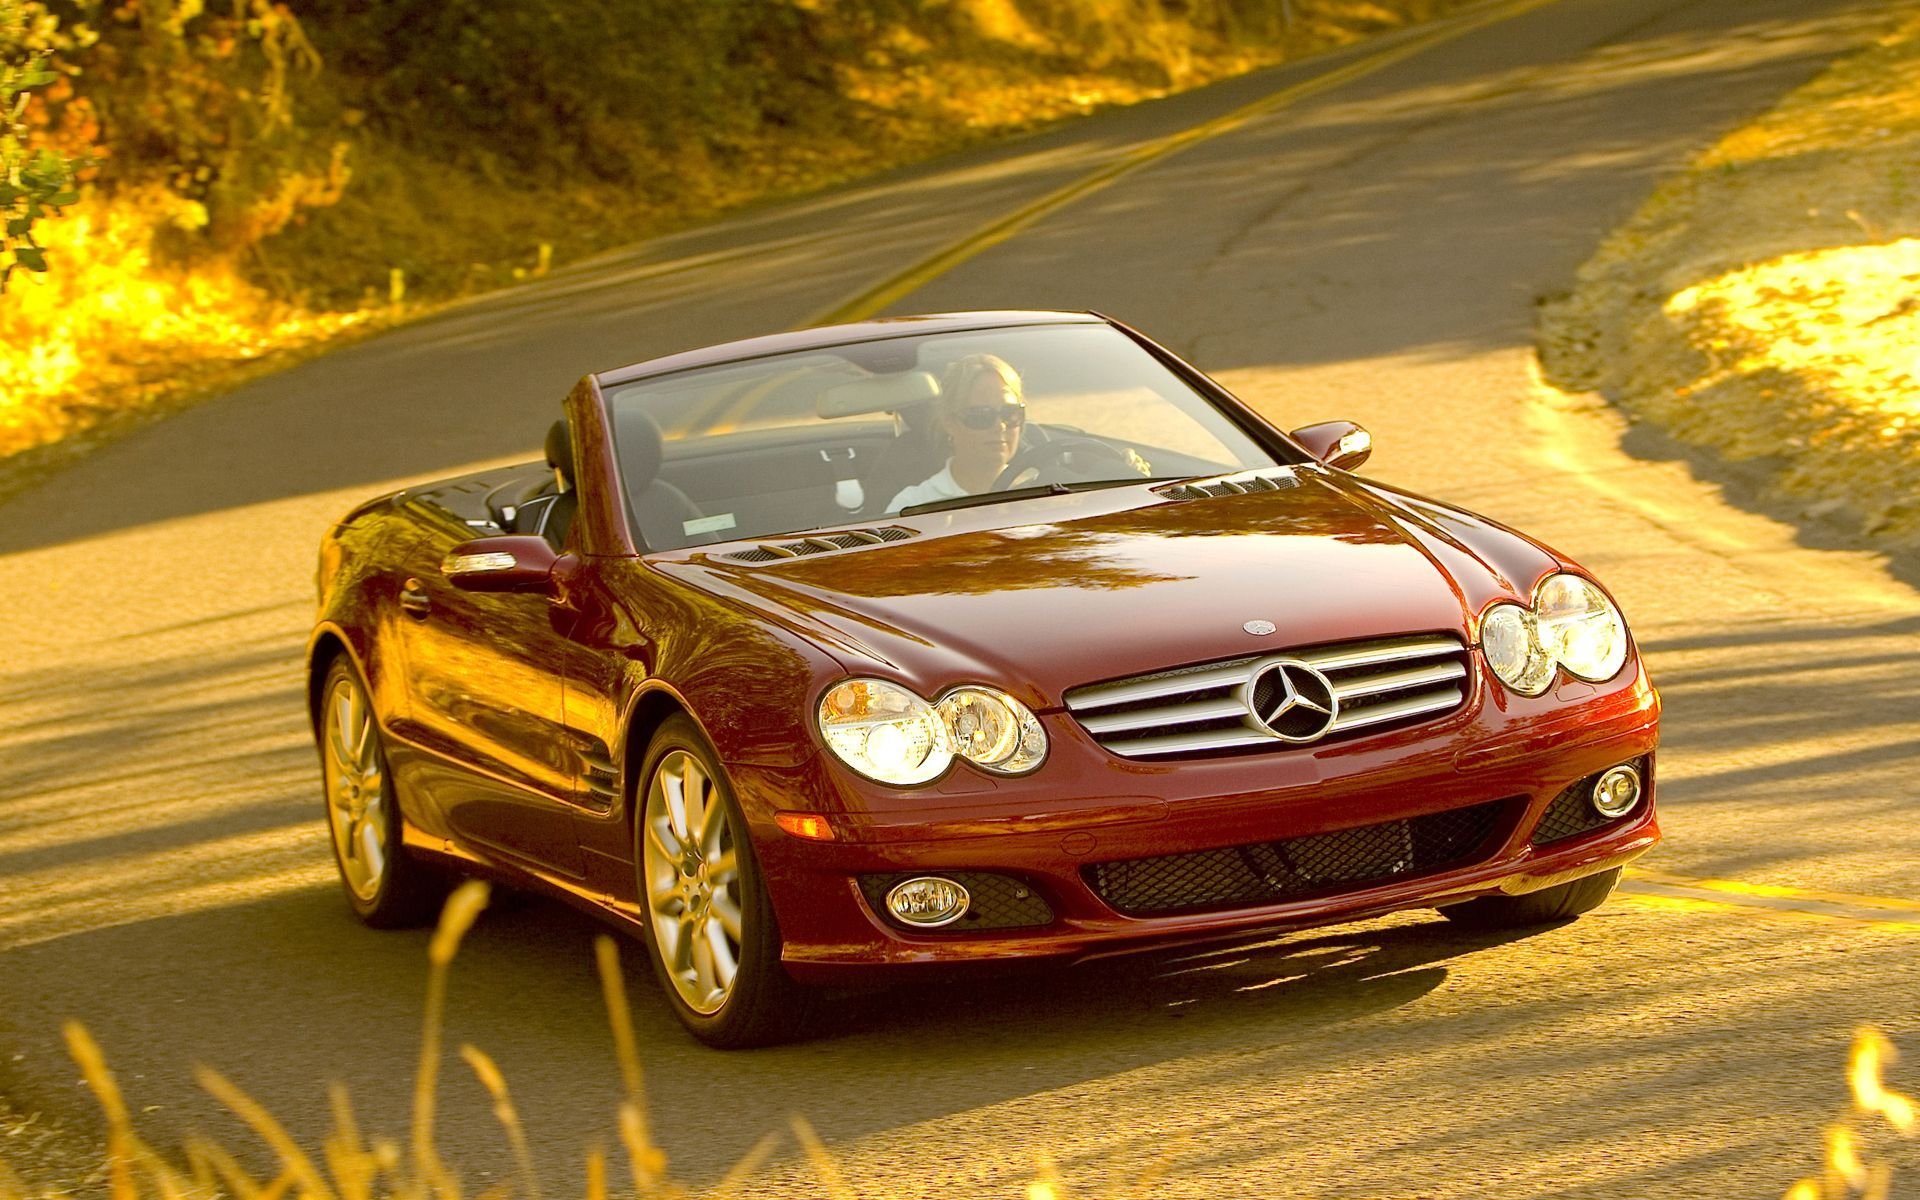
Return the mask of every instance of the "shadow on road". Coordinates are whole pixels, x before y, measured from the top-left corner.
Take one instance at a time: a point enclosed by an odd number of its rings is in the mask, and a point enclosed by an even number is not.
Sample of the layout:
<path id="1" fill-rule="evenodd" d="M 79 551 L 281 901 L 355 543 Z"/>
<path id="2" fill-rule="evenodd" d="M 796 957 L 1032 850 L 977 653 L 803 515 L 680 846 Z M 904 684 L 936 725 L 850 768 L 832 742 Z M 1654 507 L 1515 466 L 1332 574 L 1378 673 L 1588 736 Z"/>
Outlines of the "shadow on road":
<path id="1" fill-rule="evenodd" d="M 1772 1044 L 1754 1032 L 1789 992 L 1842 1011 L 1874 998 L 1846 999 L 1843 980 L 1796 979 L 1766 965 L 1803 942 L 1801 926 L 1743 922 L 1739 946 L 1692 949 L 1680 964 L 1642 917 L 1608 911 L 1522 940 L 1469 933 L 1427 916 L 1293 936 L 1266 944 L 940 988 L 919 986 L 847 999 L 821 1038 L 768 1050 L 726 1054 L 696 1046 L 673 1023 L 636 946 L 623 942 L 654 1132 L 680 1180 L 709 1184 L 761 1137 L 803 1114 L 837 1147 L 898 1135 L 924 1163 L 924 1140 L 948 1128 L 956 1155 L 977 1136 L 967 1130 L 1013 1107 L 1036 1149 L 1053 1149 L 1079 1180 L 1098 1179 L 1176 1151 L 1180 1177 L 1255 1169 L 1314 1153 L 1301 1112 L 1370 1129 L 1381 1150 L 1435 1171 L 1460 1144 L 1511 1146 L 1515 1171 L 1555 1154 L 1573 1154 L 1610 1181 L 1631 1162 L 1655 1162 L 1650 1178 L 1723 1168 L 1753 1154 L 1764 1130 L 1714 1126 L 1714 1097 L 1780 1070 L 1781 1060 L 1829 1054 L 1834 1096 L 1842 1095 L 1839 1049 Z M 190 1083 L 189 1063 L 213 1064 L 265 1104 L 309 1147 L 330 1128 L 326 1085 L 347 1083 L 364 1129 L 404 1140 L 418 1040 L 427 933 L 379 934 L 357 926 L 330 884 L 145 925 L 108 929 L 14 952 L 8 965 L 42 980 L 48 1006 L 89 1023 L 112 1059 L 149 1138 L 170 1148 L 190 1129 L 213 1135 L 264 1166 L 251 1135 Z M 493 1055 L 512 1087 L 551 1193 L 578 1194 L 586 1146 L 614 1146 L 620 1083 L 591 957 L 596 925 L 557 903 L 503 900 L 476 925 L 453 968 L 438 1126 L 446 1159 L 473 1189 L 510 1177 L 512 1166 L 484 1093 L 451 1052 L 469 1042 Z M 1116 1087 L 1150 1108 L 1153 1097 L 1217 1096 L 1215 1105 L 1181 1113 L 1179 1146 L 1151 1125 L 1088 1126 L 1081 1105 L 1108 1105 Z M 0 1066 L 0 1086 L 62 1073 L 51 1020 L 5 1018 L 20 1058 Z M 1488 955 L 1521 960 L 1526 984 L 1435 1002 L 1456 968 Z M 225 1031 L 281 1013 L 298 1013 L 265 1059 L 237 1053 Z M 88 985 L 89 963 L 116 961 L 142 1003 L 120 1004 Z M 1818 1115 L 1833 1105 L 1817 1092 L 1782 1091 L 1777 1103 L 1809 1119 L 1808 1159 L 1817 1159 Z M 53 1113 L 80 1140 L 99 1132 L 85 1095 L 70 1093 L 70 1109 Z M 1716 981 L 1712 1002 L 1673 992 L 1678 977 Z M 1611 1081 L 1600 1094 L 1567 1085 L 1598 1070 Z M 1870 944 L 1857 948 L 1863 965 L 1905 950 Z M 1491 1164 L 1466 1161 L 1452 1165 L 1456 1182 Z M 1055 1139 L 1091 1138 L 1091 1152 Z M 1414 1096 L 1428 1116 L 1407 1119 Z"/>
<path id="2" fill-rule="evenodd" d="M 1695 838 L 1669 846 L 1662 857 L 1686 862 L 1689 874 L 1794 883 L 1799 886 L 1902 896 L 1911 891 L 1910 860 L 1885 853 L 1890 835 L 1908 824 L 1913 796 L 1914 735 L 1920 731 L 1920 680 L 1912 672 L 1914 637 L 1920 634 L 1920 616 L 1884 620 L 1750 625 L 1731 615 L 1724 630 L 1651 640 L 1641 646 L 1659 665 L 1656 677 L 1664 701 L 1661 802 L 1671 810 L 1683 805 Z M 1789 879 L 1787 871 L 1816 863 L 1819 875 Z"/>
<path id="3" fill-rule="evenodd" d="M 1297 936 L 1241 949 L 1143 959 L 1038 975 L 840 997 L 817 1038 L 750 1054 L 713 1052 L 691 1042 L 673 1021 L 636 944 L 622 941 L 657 1135 L 686 1177 L 711 1179 L 761 1136 L 801 1112 L 840 1140 L 925 1121 L 1198 1053 L 1339 1036 L 1341 1025 L 1415 1001 L 1445 981 L 1447 961 L 1508 939 L 1427 920 Z M 303 887 L 268 899 L 91 932 L 11 952 L 9 965 L 42 981 L 35 1028 L 10 1015 L 10 1041 L 29 1049 L 30 1071 L 57 1070 L 56 1014 L 90 1024 L 140 1107 L 157 1106 L 141 1124 L 163 1146 L 198 1127 L 246 1145 L 237 1125 L 191 1084 L 188 1065 L 202 1061 L 230 1074 L 312 1146 L 327 1132 L 326 1083 L 347 1082 L 368 1130 L 403 1134 L 417 1053 L 426 932 L 383 934 L 359 928 L 330 884 Z M 474 928 L 455 966 L 448 1012 L 448 1046 L 471 1041 L 499 1059 L 550 1172 L 569 1173 L 590 1141 L 613 1141 L 620 1085 L 590 947 L 599 926 L 559 904 L 507 895 Z M 492 1131 L 488 1098 L 450 1056 L 441 1117 L 449 1158 L 471 1180 L 509 1167 Z M 281 1010 L 300 1014 L 268 1061 L 234 1060 L 222 1031 Z M 131 1011 L 88 986 L 89 962 L 116 961 L 142 981 L 143 1003 Z M 98 1127 L 83 1094 L 61 1116 L 76 1131 Z M 210 976 L 219 980 L 218 1001 L 180 1007 Z M 688 1106 L 698 1096 L 725 1097 L 725 1108 Z M 359 1064 L 385 1062 L 392 1069 L 370 1075 Z"/>
<path id="4" fill-rule="evenodd" d="M 1681 462 L 1693 477 L 1715 485 L 1724 501 L 1746 512 L 1757 513 L 1794 530 L 1795 543 L 1812 550 L 1873 551 L 1884 554 L 1888 574 L 1911 587 L 1920 589 L 1920 547 L 1888 551 L 1861 534 L 1861 519 L 1843 511 L 1820 514 L 1811 511 L 1806 500 L 1780 492 L 1777 482 L 1781 475 L 1781 462 L 1769 459 L 1730 461 L 1710 449 L 1684 444 L 1661 429 L 1645 423 L 1635 423 L 1621 439 L 1621 449 L 1643 461 Z"/>

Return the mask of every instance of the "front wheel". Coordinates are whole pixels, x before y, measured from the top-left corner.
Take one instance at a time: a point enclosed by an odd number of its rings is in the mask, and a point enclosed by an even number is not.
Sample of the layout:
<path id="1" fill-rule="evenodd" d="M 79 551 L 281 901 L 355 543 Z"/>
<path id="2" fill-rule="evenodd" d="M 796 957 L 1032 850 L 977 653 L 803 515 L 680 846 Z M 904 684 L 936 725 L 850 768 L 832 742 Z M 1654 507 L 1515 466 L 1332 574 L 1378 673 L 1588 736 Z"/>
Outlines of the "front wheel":
<path id="1" fill-rule="evenodd" d="M 428 867 L 406 853 L 401 839 L 401 816 L 387 768 L 369 692 L 350 660 L 343 653 L 331 662 L 325 678 L 320 717 L 320 745 L 328 822 L 336 863 L 350 905 L 361 921 L 376 928 L 400 928 L 424 923 L 432 918 L 441 897 L 442 881 Z"/>
<path id="2" fill-rule="evenodd" d="M 746 824 L 723 772 L 697 726 L 684 716 L 664 722 L 650 746 L 640 786 L 636 863 L 649 954 L 668 1000 L 680 1022 L 699 1040 L 720 1048 L 741 1048 L 787 1039 L 804 1029 L 810 996 L 783 969 L 778 923 L 761 879 Z"/>
<path id="3" fill-rule="evenodd" d="M 1440 908 L 1442 915 L 1459 923 L 1484 928 L 1516 928 L 1548 924 L 1574 918 L 1599 907 L 1610 895 L 1621 878 L 1622 869 L 1617 867 L 1555 886 L 1520 895 L 1483 897 Z"/>

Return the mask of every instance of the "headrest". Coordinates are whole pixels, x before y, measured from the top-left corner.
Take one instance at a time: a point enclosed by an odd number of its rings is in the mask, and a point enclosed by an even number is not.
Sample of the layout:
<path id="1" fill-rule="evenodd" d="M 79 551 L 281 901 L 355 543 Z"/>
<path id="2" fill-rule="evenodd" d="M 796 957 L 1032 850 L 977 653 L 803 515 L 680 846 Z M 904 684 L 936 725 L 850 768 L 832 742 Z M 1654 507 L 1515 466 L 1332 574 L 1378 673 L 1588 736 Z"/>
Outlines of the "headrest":
<path id="1" fill-rule="evenodd" d="M 850 381 L 826 389 L 817 400 L 817 416 L 827 418 L 894 411 L 921 405 L 940 396 L 940 386 L 931 374 L 921 369 L 906 372 Z"/>
<path id="2" fill-rule="evenodd" d="M 629 406 L 618 409 L 614 415 L 615 433 L 624 485 L 630 495 L 638 495 L 652 484 L 658 475 L 663 455 L 663 433 L 653 417 L 643 409 Z"/>
<path id="3" fill-rule="evenodd" d="M 564 417 L 552 424 L 545 438 L 545 456 L 547 464 L 559 472 L 568 490 L 576 487 L 575 468 L 568 425 Z"/>

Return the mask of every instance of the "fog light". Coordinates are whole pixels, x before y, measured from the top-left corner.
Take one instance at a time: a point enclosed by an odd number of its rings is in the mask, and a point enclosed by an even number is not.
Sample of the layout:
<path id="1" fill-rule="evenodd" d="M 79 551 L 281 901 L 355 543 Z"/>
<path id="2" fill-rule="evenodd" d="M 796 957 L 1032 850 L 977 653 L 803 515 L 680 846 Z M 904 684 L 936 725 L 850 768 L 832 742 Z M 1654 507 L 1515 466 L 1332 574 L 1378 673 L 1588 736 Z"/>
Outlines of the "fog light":
<path id="1" fill-rule="evenodd" d="M 1610 819 L 1623 816 L 1633 809 L 1640 799 L 1642 788 L 1638 771 L 1631 765 L 1620 765 L 1609 769 L 1600 775 L 1592 790 L 1592 803 L 1597 812 Z"/>
<path id="2" fill-rule="evenodd" d="M 939 877 L 917 877 L 897 883 L 886 894 L 886 908 L 895 918 L 908 924 L 929 928 L 944 926 L 958 919 L 966 913 L 970 900 L 967 890 L 957 882 Z"/>

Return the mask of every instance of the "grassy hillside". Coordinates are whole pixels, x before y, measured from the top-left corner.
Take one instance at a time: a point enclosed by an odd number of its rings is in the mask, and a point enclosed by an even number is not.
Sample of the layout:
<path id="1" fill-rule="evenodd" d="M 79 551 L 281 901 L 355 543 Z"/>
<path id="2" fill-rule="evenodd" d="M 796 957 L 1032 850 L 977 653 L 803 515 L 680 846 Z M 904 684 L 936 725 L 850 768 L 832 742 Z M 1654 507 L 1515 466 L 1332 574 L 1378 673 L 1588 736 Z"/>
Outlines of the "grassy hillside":
<path id="1" fill-rule="evenodd" d="M 1867 49 L 1840 61 L 1756 121 L 1721 140 L 1685 173 L 1665 183 L 1580 271 L 1577 289 L 1543 311 L 1541 354 L 1551 381 L 1570 390 L 1599 390 L 1681 439 L 1758 470 L 1783 506 L 1802 518 L 1833 520 L 1892 550 L 1920 550 L 1920 321 L 1920 192 L 1914 173 L 1920 150 L 1920 21 L 1905 4 L 1906 21 Z"/>

